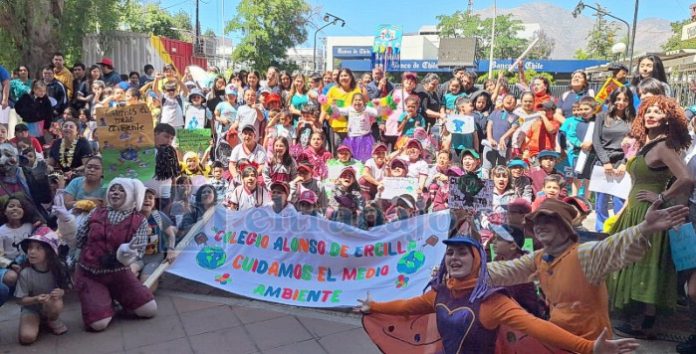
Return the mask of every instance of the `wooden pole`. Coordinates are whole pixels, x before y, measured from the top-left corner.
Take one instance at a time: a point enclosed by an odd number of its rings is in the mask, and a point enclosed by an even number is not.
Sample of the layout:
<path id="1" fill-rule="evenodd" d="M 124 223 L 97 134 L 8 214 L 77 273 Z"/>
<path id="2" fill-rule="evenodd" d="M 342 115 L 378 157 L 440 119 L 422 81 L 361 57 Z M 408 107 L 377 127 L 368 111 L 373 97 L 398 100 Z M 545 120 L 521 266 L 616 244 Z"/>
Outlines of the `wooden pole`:
<path id="1" fill-rule="evenodd" d="M 171 251 L 177 256 L 186 248 L 189 243 L 201 230 L 214 215 L 217 207 L 211 207 L 206 211 L 201 219 L 192 227 L 181 241 L 177 245 L 175 249 Z M 171 264 L 165 259 L 143 283 L 145 286 L 152 290 L 159 278 Z"/>

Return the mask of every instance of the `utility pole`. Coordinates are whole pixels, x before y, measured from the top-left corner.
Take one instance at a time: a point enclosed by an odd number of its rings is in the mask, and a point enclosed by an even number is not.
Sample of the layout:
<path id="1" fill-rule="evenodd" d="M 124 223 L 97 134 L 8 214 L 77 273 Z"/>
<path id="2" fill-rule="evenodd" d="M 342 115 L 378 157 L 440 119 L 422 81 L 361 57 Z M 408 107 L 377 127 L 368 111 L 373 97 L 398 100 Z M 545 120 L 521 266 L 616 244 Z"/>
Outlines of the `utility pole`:
<path id="1" fill-rule="evenodd" d="M 199 10 L 199 0 L 196 0 L 195 19 L 196 23 L 195 24 L 195 51 L 194 49 L 195 54 L 200 54 L 202 51 L 200 39 L 200 31 Z"/>

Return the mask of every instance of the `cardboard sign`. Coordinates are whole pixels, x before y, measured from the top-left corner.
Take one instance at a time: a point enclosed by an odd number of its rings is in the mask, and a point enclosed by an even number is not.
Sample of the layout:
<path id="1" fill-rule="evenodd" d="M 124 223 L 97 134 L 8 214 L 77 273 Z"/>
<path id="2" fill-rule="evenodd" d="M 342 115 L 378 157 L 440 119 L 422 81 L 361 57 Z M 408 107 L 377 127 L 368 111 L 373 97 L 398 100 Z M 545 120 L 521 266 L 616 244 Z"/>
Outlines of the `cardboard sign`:
<path id="1" fill-rule="evenodd" d="M 674 264 L 677 271 L 692 269 L 696 268 L 696 233 L 692 223 L 681 224 L 678 230 L 670 229 L 669 232 L 671 253 Z"/>
<path id="2" fill-rule="evenodd" d="M 492 210 L 493 181 L 489 180 L 482 180 L 477 176 L 473 174 L 469 174 L 459 177 L 449 177 L 449 188 L 448 205 L 450 209 L 466 209 L 474 211 L 488 210 Z"/>
<path id="3" fill-rule="evenodd" d="M 475 130 L 475 121 L 473 116 L 459 115 L 448 115 L 445 125 L 447 130 L 451 133 L 456 134 L 472 134 Z"/>
<path id="4" fill-rule="evenodd" d="M 384 186 L 384 189 L 381 194 L 381 199 L 385 199 L 389 200 L 395 197 L 405 194 L 411 194 L 415 199 L 417 195 L 418 183 L 418 178 L 400 177 L 384 177 L 382 181 Z"/>
<path id="5" fill-rule="evenodd" d="M 153 120 L 149 110 L 145 103 L 130 106 L 107 108 L 100 108 L 96 109 L 97 128 L 100 145 L 102 150 L 113 148 L 117 149 L 138 148 L 150 148 L 154 147 L 154 131 Z"/>
<path id="6" fill-rule="evenodd" d="M 96 132 L 100 142 L 104 169 L 104 175 L 103 182 L 107 186 L 113 178 L 118 177 L 134 178 L 146 181 L 152 178 L 155 172 L 155 159 L 154 130 L 152 117 L 146 104 L 138 104 L 130 106 L 107 108 L 98 108 L 96 112 L 97 126 Z"/>
<path id="7" fill-rule="evenodd" d="M 178 149 L 183 152 L 193 151 L 197 153 L 199 157 L 202 157 L 206 149 L 210 146 L 211 140 L 211 129 L 177 129 L 176 137 L 177 139 Z"/>

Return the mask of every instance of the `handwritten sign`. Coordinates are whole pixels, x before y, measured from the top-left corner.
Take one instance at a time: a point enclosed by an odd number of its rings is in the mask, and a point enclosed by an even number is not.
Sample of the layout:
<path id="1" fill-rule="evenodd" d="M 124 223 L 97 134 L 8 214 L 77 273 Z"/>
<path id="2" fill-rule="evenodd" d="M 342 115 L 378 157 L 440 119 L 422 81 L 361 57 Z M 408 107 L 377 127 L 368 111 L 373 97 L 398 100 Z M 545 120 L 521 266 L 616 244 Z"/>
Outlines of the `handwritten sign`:
<path id="1" fill-rule="evenodd" d="M 183 152 L 194 151 L 201 157 L 202 157 L 206 149 L 210 146 L 211 138 L 211 129 L 177 129 L 176 137 L 179 150 Z"/>
<path id="2" fill-rule="evenodd" d="M 154 176 L 155 164 L 154 131 L 152 116 L 146 104 L 137 104 L 131 106 L 108 108 L 100 108 L 96 110 L 97 132 L 101 147 L 104 169 L 103 183 L 107 185 L 114 177 L 124 177 L 148 180 Z"/>
<path id="3" fill-rule="evenodd" d="M 340 175 L 341 172 L 344 168 L 349 167 L 336 159 L 332 159 L 328 161 L 327 160 L 328 178 L 329 183 L 333 183 Z M 356 175 L 356 179 L 359 179 L 363 172 L 364 165 L 359 161 L 349 166 L 355 170 Z"/>
<path id="4" fill-rule="evenodd" d="M 676 270 L 679 271 L 696 268 L 696 233 L 692 223 L 681 224 L 678 230 L 670 229 L 668 233 L 670 238 L 670 246 L 672 254 L 672 257 Z"/>
<path id="5" fill-rule="evenodd" d="M 475 130 L 475 122 L 473 116 L 461 115 L 448 115 L 445 125 L 446 129 L 450 132 L 456 134 L 472 134 Z"/>
<path id="6" fill-rule="evenodd" d="M 101 149 L 118 148 L 116 149 L 135 148 L 145 148 L 154 147 L 154 130 L 152 117 L 146 103 L 129 106 L 109 108 L 100 108 L 96 109 L 97 128 Z"/>
<path id="7" fill-rule="evenodd" d="M 474 211 L 488 210 L 492 210 L 493 181 L 489 180 L 482 180 L 477 176 L 473 174 L 469 174 L 459 177 L 449 177 L 449 188 L 448 205 L 450 209 L 466 209 Z"/>
<path id="8" fill-rule="evenodd" d="M 441 263 L 446 248 L 440 241 L 448 236 L 450 217 L 448 211 L 426 214 L 365 230 L 351 226 L 286 210 L 280 215 L 274 212 L 271 207 L 254 208 L 243 211 L 232 211 L 218 206 L 214 214 L 172 264 L 168 272 L 245 297 L 303 307 L 352 307 L 369 291 L 377 299 L 385 301 L 418 296 L 429 281 L 432 267 Z"/>
<path id="9" fill-rule="evenodd" d="M 409 194 L 416 198 L 418 186 L 418 178 L 400 177 L 384 177 L 382 181 L 384 186 L 384 189 L 381 194 L 381 199 L 391 199 L 395 197 L 400 196 L 404 194 Z"/>

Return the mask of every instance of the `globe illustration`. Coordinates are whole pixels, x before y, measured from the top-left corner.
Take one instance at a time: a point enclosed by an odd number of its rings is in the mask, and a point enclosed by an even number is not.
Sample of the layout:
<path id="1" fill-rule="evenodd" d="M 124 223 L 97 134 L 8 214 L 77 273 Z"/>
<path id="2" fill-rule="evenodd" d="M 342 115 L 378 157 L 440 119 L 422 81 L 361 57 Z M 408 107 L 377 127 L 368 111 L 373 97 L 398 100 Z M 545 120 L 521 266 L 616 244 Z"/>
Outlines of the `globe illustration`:
<path id="1" fill-rule="evenodd" d="M 224 265 L 226 258 L 226 254 L 224 250 L 220 247 L 216 247 L 206 246 L 197 254 L 196 259 L 199 266 L 206 269 L 216 269 Z"/>
<path id="2" fill-rule="evenodd" d="M 425 256 L 422 252 L 418 251 L 412 251 L 402 257 L 397 264 L 397 271 L 402 274 L 413 274 L 424 265 L 425 260 Z"/>

